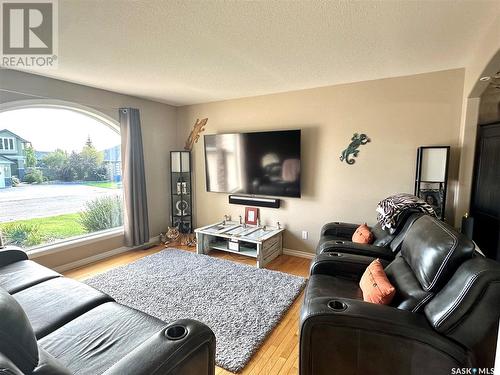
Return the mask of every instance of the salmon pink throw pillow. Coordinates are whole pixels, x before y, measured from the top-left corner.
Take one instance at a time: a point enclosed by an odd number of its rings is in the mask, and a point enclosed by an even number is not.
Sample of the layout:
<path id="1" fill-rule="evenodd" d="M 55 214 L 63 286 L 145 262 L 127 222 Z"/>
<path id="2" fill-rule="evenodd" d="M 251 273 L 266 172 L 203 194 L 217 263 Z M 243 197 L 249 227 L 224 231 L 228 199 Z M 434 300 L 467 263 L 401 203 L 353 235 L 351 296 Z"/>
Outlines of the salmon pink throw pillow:
<path id="1" fill-rule="evenodd" d="M 379 259 L 376 259 L 368 266 L 361 278 L 359 285 L 362 291 L 364 301 L 373 303 L 386 305 L 390 304 L 396 292 L 396 290 L 388 279 L 381 263 Z"/>
<path id="2" fill-rule="evenodd" d="M 370 230 L 366 223 L 364 224 L 359 226 L 354 233 L 352 237 L 352 242 L 363 244 L 370 244 L 372 243 L 374 238 L 373 234 Z"/>

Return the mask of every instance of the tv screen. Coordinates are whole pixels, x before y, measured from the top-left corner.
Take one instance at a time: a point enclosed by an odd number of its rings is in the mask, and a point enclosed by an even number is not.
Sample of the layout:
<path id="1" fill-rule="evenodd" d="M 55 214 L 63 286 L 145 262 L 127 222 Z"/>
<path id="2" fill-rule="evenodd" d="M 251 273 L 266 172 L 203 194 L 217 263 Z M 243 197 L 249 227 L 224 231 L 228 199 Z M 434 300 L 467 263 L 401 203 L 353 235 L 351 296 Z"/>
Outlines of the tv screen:
<path id="1" fill-rule="evenodd" d="M 300 197 L 301 193 L 300 186 L 300 174 L 301 134 L 300 130 L 289 130 L 285 131 L 277 131 L 246 133 L 204 135 L 205 150 L 206 182 L 207 191 L 216 192 L 293 197 Z"/>

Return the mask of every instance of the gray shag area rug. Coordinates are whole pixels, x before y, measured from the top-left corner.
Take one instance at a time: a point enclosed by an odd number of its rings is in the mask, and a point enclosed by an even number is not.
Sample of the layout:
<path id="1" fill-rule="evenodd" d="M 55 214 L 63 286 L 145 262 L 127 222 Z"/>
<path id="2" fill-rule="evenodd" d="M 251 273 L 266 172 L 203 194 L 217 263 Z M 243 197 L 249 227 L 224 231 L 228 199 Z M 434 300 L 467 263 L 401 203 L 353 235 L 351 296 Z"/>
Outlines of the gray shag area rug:
<path id="1" fill-rule="evenodd" d="M 86 283 L 108 294 L 121 303 L 130 306 L 154 316 L 168 323 L 183 318 L 195 319 L 207 324 L 216 334 L 216 364 L 232 372 L 240 372 L 300 293 L 306 282 L 304 278 L 207 256 L 174 249 L 168 249 L 148 256 L 125 266 L 119 267 L 85 280 Z"/>

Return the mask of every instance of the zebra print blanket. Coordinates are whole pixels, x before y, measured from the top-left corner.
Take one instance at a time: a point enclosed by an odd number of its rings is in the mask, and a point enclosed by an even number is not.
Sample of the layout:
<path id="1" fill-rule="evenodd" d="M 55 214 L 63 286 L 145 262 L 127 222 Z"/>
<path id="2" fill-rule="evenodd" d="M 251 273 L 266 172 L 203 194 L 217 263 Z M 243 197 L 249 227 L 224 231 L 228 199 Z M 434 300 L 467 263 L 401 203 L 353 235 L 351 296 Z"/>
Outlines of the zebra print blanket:
<path id="1" fill-rule="evenodd" d="M 402 193 L 390 196 L 379 202 L 376 209 L 377 215 L 377 220 L 381 225 L 383 229 L 387 229 L 392 233 L 396 228 L 400 215 L 406 210 L 410 208 L 421 211 L 426 214 L 436 217 L 436 213 L 432 207 L 419 197 L 405 193 Z"/>

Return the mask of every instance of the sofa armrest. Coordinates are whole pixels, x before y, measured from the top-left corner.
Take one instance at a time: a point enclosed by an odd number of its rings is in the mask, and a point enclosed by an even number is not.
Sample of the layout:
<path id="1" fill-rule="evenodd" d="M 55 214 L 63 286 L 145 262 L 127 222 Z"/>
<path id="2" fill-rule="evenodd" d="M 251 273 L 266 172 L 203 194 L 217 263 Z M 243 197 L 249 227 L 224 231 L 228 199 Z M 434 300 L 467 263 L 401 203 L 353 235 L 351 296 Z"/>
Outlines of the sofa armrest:
<path id="1" fill-rule="evenodd" d="M 300 324 L 300 375 L 329 375 L 334 364 L 336 374 L 349 373 L 369 373 L 373 375 L 392 374 L 449 374 L 452 367 L 465 367 L 471 365 L 470 352 L 458 344 L 433 330 L 423 315 L 383 305 L 379 305 L 346 298 L 322 297 L 306 301 L 302 309 Z"/>
<path id="2" fill-rule="evenodd" d="M 334 240 L 332 241 L 328 241 L 321 244 L 319 249 L 319 253 L 332 252 L 346 253 L 366 256 L 388 260 L 393 260 L 396 254 L 389 248 L 371 245 L 369 244 L 362 244 L 356 243 L 349 241 Z"/>
<path id="3" fill-rule="evenodd" d="M 28 256 L 27 255 L 21 248 L 13 246 L 6 246 L 2 248 L 0 248 L 0 267 L 3 266 L 19 261 L 24 260 L 28 260 Z"/>
<path id="4" fill-rule="evenodd" d="M 310 268 L 310 275 L 321 274 L 338 277 L 359 280 L 369 264 L 377 258 L 353 254 L 333 252 L 326 252 L 316 256 L 311 263 Z"/>
<path id="5" fill-rule="evenodd" d="M 25 375 L 12 361 L 1 353 L 0 354 L 0 374 L 11 375 Z"/>
<path id="6" fill-rule="evenodd" d="M 324 225 L 321 230 L 320 237 L 327 236 L 334 236 L 336 237 L 351 240 L 352 236 L 356 230 L 359 226 L 359 224 L 339 222 L 332 222 Z"/>
<path id="7" fill-rule="evenodd" d="M 209 327 L 202 323 L 194 320 L 182 319 L 169 325 L 143 343 L 116 363 L 103 374 L 108 375 L 142 375 L 148 375 L 173 374 L 186 375 L 190 374 L 211 375 L 215 374 L 215 336 Z"/>

